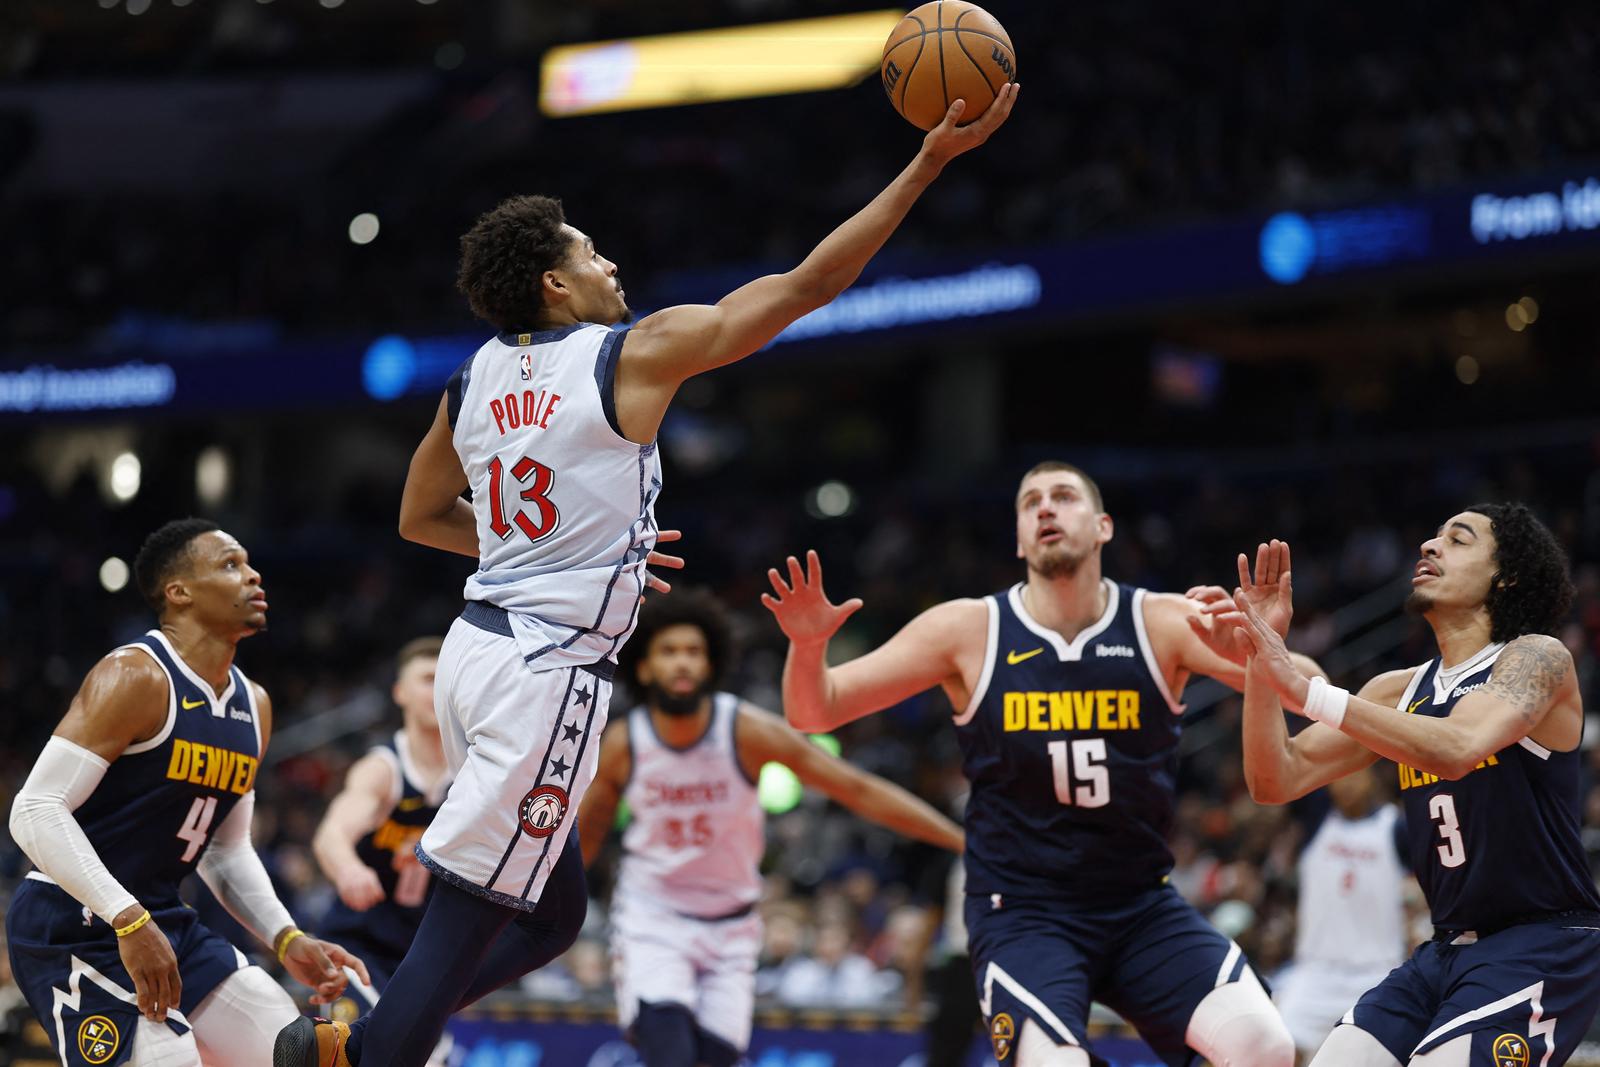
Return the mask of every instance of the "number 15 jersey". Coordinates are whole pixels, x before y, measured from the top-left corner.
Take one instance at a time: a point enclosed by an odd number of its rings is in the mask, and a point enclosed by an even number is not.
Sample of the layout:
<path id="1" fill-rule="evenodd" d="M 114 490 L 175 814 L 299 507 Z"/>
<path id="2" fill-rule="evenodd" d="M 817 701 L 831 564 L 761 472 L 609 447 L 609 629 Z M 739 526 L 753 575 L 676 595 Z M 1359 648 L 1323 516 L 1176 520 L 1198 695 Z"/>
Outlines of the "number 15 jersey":
<path id="1" fill-rule="evenodd" d="M 1181 707 L 1166 689 L 1142 618 L 1146 591 L 1105 580 L 1106 606 L 1102 616 L 1069 641 L 1031 619 L 1022 601 L 1022 585 L 986 599 L 989 613 L 985 666 L 969 704 L 954 718 L 966 774 L 973 786 L 965 815 L 967 893 L 1048 900 L 1088 907 L 1114 904 L 1159 886 L 1174 864 L 1166 841 L 1173 819 Z"/>
<path id="2" fill-rule="evenodd" d="M 502 334 L 484 344 L 450 379 L 445 400 L 454 444 L 470 487 L 478 534 L 480 567 L 466 582 L 465 599 L 487 602 L 506 610 L 525 661 L 535 670 L 582 666 L 612 658 L 632 631 L 645 578 L 645 562 L 658 534 L 652 507 L 662 485 L 657 446 L 629 443 L 618 429 L 613 397 L 616 368 L 627 332 L 596 324 L 578 324 L 553 330 Z"/>

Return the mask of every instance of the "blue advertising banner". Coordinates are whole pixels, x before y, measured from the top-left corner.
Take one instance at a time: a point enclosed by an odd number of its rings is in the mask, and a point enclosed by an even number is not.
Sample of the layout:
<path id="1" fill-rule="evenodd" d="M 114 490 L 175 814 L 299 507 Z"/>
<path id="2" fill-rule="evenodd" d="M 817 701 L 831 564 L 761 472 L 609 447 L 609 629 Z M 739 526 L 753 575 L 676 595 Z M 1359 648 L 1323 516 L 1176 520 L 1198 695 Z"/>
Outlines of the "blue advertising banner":
<path id="1" fill-rule="evenodd" d="M 456 1045 L 450 1058 L 453 1067 L 638 1067 L 640 1062 L 633 1048 L 619 1036 L 616 1026 L 606 1023 L 508 1021 L 485 1017 L 453 1019 L 449 1031 Z M 749 1067 L 924 1067 L 926 1041 L 921 1034 L 886 1030 L 832 1030 L 756 1028 L 747 1060 Z M 1139 1041 L 1123 1037 L 1104 1037 L 1093 1042 L 1094 1050 L 1113 1067 L 1163 1067 L 1162 1062 Z M 986 1042 L 976 1037 L 965 1067 L 996 1067 Z"/>

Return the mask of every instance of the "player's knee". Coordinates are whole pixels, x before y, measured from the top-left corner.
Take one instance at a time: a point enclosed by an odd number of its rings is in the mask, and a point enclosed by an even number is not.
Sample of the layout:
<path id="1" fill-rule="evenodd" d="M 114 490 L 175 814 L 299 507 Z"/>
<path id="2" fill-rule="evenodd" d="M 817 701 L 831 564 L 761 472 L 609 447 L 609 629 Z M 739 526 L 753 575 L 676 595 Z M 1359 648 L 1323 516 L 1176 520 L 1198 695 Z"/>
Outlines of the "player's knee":
<path id="1" fill-rule="evenodd" d="M 631 1035 L 645 1067 L 695 1067 L 697 1060 L 697 1036 L 695 1019 L 684 1005 L 668 1003 L 641 1003 L 638 1014 L 631 1028 Z"/>
<path id="2" fill-rule="evenodd" d="M 194 1039 L 207 1062 L 243 1067 L 268 1067 L 276 1033 L 299 1015 L 291 996 L 260 967 L 246 966 L 232 973 L 189 1014 Z"/>
<path id="3" fill-rule="evenodd" d="M 1339 1025 L 1329 1035 L 1311 1062 L 1310 1067 L 1400 1067 L 1399 1062 L 1374 1036 L 1354 1025 Z"/>
<path id="4" fill-rule="evenodd" d="M 1203 999 L 1191 1019 L 1186 1035 L 1189 1045 L 1206 1056 L 1218 1067 L 1294 1067 L 1297 1053 L 1294 1041 L 1280 1015 L 1253 974 L 1247 969 L 1239 980 L 1217 988 Z"/>
<path id="5" fill-rule="evenodd" d="M 1043 1029 L 1030 1018 L 1023 1021 L 1018 1039 L 1016 1067 L 1091 1067 L 1091 1061 L 1087 1052 L 1081 1047 L 1057 1044 Z"/>

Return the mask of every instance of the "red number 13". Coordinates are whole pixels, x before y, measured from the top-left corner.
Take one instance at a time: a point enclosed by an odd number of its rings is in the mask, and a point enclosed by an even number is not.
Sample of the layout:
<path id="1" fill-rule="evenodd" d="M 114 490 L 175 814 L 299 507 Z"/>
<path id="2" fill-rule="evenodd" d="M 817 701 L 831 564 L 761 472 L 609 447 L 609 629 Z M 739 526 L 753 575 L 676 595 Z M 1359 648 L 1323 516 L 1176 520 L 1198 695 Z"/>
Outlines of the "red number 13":
<path id="1" fill-rule="evenodd" d="M 503 541 L 511 535 L 513 523 L 533 543 L 553 533 L 559 525 L 560 513 L 549 495 L 555 476 L 553 470 L 524 455 L 511 469 L 511 475 L 519 483 L 532 483 L 519 492 L 520 499 L 533 505 L 534 515 L 530 516 L 526 510 L 518 509 L 508 522 L 504 514 L 503 493 L 503 464 L 498 456 L 489 462 L 490 484 L 491 530 Z"/>

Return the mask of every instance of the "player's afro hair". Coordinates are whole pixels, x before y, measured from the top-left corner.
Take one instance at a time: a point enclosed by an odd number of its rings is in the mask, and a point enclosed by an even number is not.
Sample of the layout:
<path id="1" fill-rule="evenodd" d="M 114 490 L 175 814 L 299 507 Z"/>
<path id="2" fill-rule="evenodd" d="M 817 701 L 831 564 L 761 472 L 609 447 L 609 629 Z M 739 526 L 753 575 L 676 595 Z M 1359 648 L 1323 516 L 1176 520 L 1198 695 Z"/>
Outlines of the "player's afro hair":
<path id="1" fill-rule="evenodd" d="M 564 231 L 564 211 L 560 199 L 537 195 L 513 196 L 478 218 L 461 240 L 461 258 L 456 287 L 467 299 L 474 313 L 502 332 L 530 332 L 539 328 L 544 307 L 541 291 L 543 273 L 560 265 L 570 253 L 570 238 Z"/>
<path id="2" fill-rule="evenodd" d="M 168 522 L 147 536 L 135 558 L 133 567 L 136 587 L 149 605 L 158 615 L 165 610 L 165 585 L 188 560 L 192 543 L 197 536 L 220 529 L 217 524 L 207 519 L 189 517 Z"/>
<path id="3" fill-rule="evenodd" d="M 1491 641 L 1506 642 L 1520 636 L 1533 633 L 1554 635 L 1568 614 L 1574 594 L 1565 553 L 1552 532 L 1522 503 L 1478 504 L 1465 510 L 1488 517 L 1495 539 L 1496 572 L 1485 602 L 1491 618 Z"/>
<path id="4" fill-rule="evenodd" d="M 652 596 L 641 609 L 637 627 L 619 655 L 619 674 L 629 685 L 637 688 L 637 668 L 644 658 L 655 635 L 670 627 L 684 624 L 696 626 L 705 636 L 712 675 L 708 683 L 714 688 L 720 681 L 733 653 L 733 639 L 726 613 L 716 599 L 706 592 L 692 589 L 679 589 L 666 596 Z"/>

